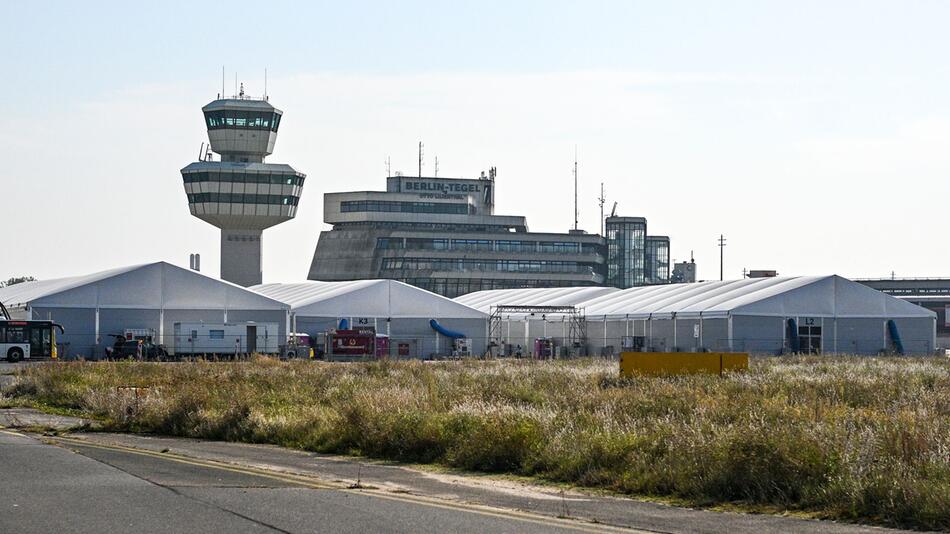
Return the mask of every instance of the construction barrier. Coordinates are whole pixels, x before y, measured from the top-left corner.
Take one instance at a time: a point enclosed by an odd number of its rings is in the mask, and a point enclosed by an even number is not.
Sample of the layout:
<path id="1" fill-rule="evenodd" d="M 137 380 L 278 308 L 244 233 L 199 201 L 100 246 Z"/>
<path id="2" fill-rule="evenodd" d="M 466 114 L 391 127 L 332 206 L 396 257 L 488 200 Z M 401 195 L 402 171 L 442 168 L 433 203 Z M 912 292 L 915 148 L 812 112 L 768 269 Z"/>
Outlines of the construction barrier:
<path id="1" fill-rule="evenodd" d="M 620 377 L 626 377 L 638 375 L 645 376 L 652 376 L 686 374 L 721 374 L 725 371 L 732 372 L 748 369 L 749 359 L 748 353 L 697 353 L 675 352 L 622 352 L 620 358 Z"/>

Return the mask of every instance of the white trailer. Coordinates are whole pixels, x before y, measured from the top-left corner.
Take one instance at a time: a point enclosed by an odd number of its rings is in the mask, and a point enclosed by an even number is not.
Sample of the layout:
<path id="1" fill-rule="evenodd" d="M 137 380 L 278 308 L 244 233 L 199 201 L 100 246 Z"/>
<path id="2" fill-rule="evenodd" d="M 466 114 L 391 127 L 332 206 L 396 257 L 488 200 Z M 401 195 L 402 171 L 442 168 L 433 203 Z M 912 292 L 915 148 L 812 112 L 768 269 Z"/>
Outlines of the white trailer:
<path id="1" fill-rule="evenodd" d="M 173 355 L 229 354 L 277 354 L 279 350 L 278 324 L 253 322 L 232 323 L 177 322 L 174 325 L 173 346 L 169 348 L 169 353 Z"/>

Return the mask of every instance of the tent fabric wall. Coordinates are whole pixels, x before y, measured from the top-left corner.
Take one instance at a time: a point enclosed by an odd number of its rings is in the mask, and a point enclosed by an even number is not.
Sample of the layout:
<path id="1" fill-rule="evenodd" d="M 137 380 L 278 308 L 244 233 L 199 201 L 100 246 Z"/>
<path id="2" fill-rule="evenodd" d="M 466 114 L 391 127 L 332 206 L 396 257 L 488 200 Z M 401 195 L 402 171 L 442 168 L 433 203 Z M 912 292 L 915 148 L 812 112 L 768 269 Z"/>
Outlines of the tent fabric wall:
<path id="1" fill-rule="evenodd" d="M 286 339 L 289 306 L 239 286 L 164 262 L 158 262 L 108 270 L 87 275 L 18 284 L 0 290 L 0 300 L 18 309 L 28 310 L 31 319 L 51 319 L 65 326 L 65 333 L 58 338 L 58 342 L 69 344 L 64 356 L 103 357 L 105 348 L 113 343 L 109 334 L 118 334 L 129 328 L 153 329 L 159 336 L 159 342 L 171 348 L 174 322 L 276 322 L 279 326 L 279 336 Z"/>
<path id="2" fill-rule="evenodd" d="M 462 318 L 485 319 L 487 315 L 472 308 L 431 292 L 395 280 L 359 280 L 355 281 L 333 282 L 309 281 L 297 283 L 283 283 L 263 284 L 251 287 L 252 291 L 287 304 L 298 317 L 362 317 L 438 319 L 443 318 Z"/>
<path id="3" fill-rule="evenodd" d="M 560 287 L 556 288 L 532 288 L 488 290 L 475 292 L 460 296 L 454 299 L 458 303 L 469 306 L 487 314 L 491 312 L 491 307 L 505 304 L 520 305 L 569 306 L 588 301 L 596 297 L 605 295 L 620 291 L 618 288 L 608 287 Z"/>
<path id="4" fill-rule="evenodd" d="M 594 354 L 619 349 L 622 335 L 643 335 L 646 339 L 646 346 L 655 350 L 743 350 L 752 352 L 779 353 L 789 350 L 785 321 L 790 318 L 815 320 L 821 328 L 821 348 L 823 352 L 871 354 L 893 349 L 892 342 L 887 339 L 886 324 L 889 319 L 896 323 L 908 354 L 928 354 L 934 350 L 936 315 L 931 311 L 838 276 L 779 277 L 650 286 L 601 292 L 584 301 L 577 292 L 569 304 L 584 309 L 587 322 L 589 353 Z M 565 298 L 560 288 L 547 289 L 482 291 L 458 298 L 484 309 L 499 304 L 526 305 L 542 303 L 548 298 Z M 530 340 L 541 335 L 532 320 Z"/>
<path id="5" fill-rule="evenodd" d="M 393 280 L 361 280 L 342 282 L 309 281 L 297 283 L 279 283 L 254 286 L 252 290 L 285 303 L 290 307 L 297 332 L 306 333 L 314 337 L 338 326 L 340 319 L 349 319 L 354 326 L 361 320 L 376 328 L 377 333 L 390 335 L 391 350 L 395 355 L 399 341 L 410 343 L 413 357 L 428 357 L 435 354 L 446 355 L 452 352 L 452 340 L 435 332 L 428 322 L 433 319 L 446 328 L 464 333 L 472 342 L 471 352 L 480 355 L 486 350 L 487 315 L 475 309 L 431 292 Z"/>

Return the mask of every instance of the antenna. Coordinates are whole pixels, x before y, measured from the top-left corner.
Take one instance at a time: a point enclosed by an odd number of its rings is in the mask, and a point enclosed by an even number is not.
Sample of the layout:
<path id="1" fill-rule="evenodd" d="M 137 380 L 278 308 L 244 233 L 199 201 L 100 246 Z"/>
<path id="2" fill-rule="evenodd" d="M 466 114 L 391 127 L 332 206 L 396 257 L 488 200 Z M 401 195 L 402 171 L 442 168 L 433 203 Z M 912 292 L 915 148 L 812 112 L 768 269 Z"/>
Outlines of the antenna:
<path id="1" fill-rule="evenodd" d="M 423 151 L 424 145 L 420 140 L 419 145 L 418 152 L 418 177 L 422 178 L 422 173 L 423 157 L 424 153 Z"/>
<path id="2" fill-rule="evenodd" d="M 605 183 L 601 182 L 601 187 L 600 196 L 598 199 L 600 210 L 600 218 L 601 222 L 600 229 L 600 234 L 604 236 L 604 207 L 605 201 L 604 188 L 604 184 Z"/>
<path id="3" fill-rule="evenodd" d="M 578 172 L 577 153 L 577 147 L 575 144 L 574 165 L 573 173 L 574 179 L 574 230 L 578 230 L 578 177 L 577 170 Z"/>
<path id="4" fill-rule="evenodd" d="M 718 245 L 720 249 L 720 278 L 721 282 L 724 278 L 723 273 L 723 252 L 726 245 L 726 240 L 722 234 L 718 240 Z"/>
<path id="5" fill-rule="evenodd" d="M 435 156 L 434 161 L 434 177 L 438 177 L 439 167 L 439 161 L 437 156 Z"/>
<path id="6" fill-rule="evenodd" d="M 264 73 L 264 99 L 266 102 L 268 98 L 267 93 L 267 69 L 265 66 Z"/>
<path id="7" fill-rule="evenodd" d="M 610 216 L 612 217 L 616 216 L 617 206 L 618 208 L 618 203 L 616 200 L 613 204 L 613 205 Z"/>
<path id="8" fill-rule="evenodd" d="M 392 176 L 391 169 L 391 163 L 390 158 L 388 155 L 385 162 L 386 165 L 387 177 L 391 177 Z"/>
<path id="9" fill-rule="evenodd" d="M 222 65 L 222 90 L 220 96 L 221 98 L 225 98 L 225 67 L 226 66 Z"/>
<path id="10" fill-rule="evenodd" d="M 199 150 L 198 161 L 203 161 L 202 158 L 204 154 L 204 143 L 202 142 Z"/>
<path id="11" fill-rule="evenodd" d="M 238 76 L 236 71 L 235 73 L 235 84 L 234 93 L 235 97 L 237 96 L 238 92 Z"/>

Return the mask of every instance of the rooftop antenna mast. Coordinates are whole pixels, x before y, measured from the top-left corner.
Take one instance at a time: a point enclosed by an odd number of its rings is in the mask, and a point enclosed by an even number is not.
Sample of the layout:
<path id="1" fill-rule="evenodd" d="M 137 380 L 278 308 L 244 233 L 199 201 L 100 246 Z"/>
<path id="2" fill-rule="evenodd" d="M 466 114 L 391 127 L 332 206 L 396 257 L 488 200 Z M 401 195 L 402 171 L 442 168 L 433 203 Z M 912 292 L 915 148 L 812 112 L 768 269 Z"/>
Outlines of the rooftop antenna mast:
<path id="1" fill-rule="evenodd" d="M 387 173 L 387 177 L 391 177 L 392 176 L 391 169 L 391 160 L 389 156 L 387 156 L 386 161 L 385 161 Z"/>
<path id="2" fill-rule="evenodd" d="M 726 246 L 726 238 L 721 234 L 718 240 L 718 245 L 720 249 L 720 281 L 724 280 L 723 269 L 724 247 Z"/>
<path id="3" fill-rule="evenodd" d="M 219 96 L 221 98 L 225 98 L 225 67 L 226 66 L 222 65 L 222 90 Z"/>
<path id="4" fill-rule="evenodd" d="M 598 201 L 600 209 L 600 223 L 601 221 L 600 230 L 600 235 L 604 236 L 604 205 L 606 201 L 604 191 L 604 184 L 605 183 L 601 182 L 601 187 L 600 196 L 598 197 Z"/>
<path id="5" fill-rule="evenodd" d="M 435 156 L 434 161 L 434 177 L 438 177 L 439 167 L 439 161 L 437 156 Z"/>
<path id="6" fill-rule="evenodd" d="M 420 140 L 418 151 L 418 177 L 421 178 L 422 176 L 423 154 L 424 154 L 423 150 L 424 146 Z"/>
<path id="7" fill-rule="evenodd" d="M 267 95 L 267 69 L 265 66 L 264 73 L 264 99 L 266 102 L 268 98 Z"/>
<path id="8" fill-rule="evenodd" d="M 578 177 L 577 170 L 578 172 L 577 153 L 577 147 L 575 144 L 574 165 L 573 173 L 574 179 L 574 230 L 578 230 Z"/>

